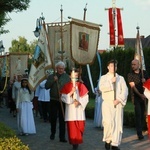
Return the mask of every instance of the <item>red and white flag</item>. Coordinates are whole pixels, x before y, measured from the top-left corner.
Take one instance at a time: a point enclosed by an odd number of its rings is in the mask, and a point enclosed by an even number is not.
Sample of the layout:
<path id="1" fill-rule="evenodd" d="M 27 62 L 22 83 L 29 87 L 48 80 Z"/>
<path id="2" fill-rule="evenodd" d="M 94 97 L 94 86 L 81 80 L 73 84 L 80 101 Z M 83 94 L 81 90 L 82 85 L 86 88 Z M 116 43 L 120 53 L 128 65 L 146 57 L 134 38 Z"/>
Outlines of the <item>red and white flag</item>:
<path id="1" fill-rule="evenodd" d="M 136 40 L 135 49 L 135 53 L 134 58 L 138 60 L 139 60 L 141 70 L 146 70 L 145 65 L 144 57 L 143 52 L 142 44 L 139 32 L 139 28 L 137 26 L 137 33 Z"/>
<path id="2" fill-rule="evenodd" d="M 119 47 L 123 47 L 124 45 L 124 40 L 123 33 L 122 22 L 120 10 L 119 8 L 110 8 L 108 9 L 109 21 L 109 25 L 110 41 L 110 46 L 115 46 L 117 45 Z M 117 36 L 118 40 L 116 42 L 116 38 Z M 114 32 L 117 31 L 117 33 Z M 117 16 L 117 20 L 116 19 Z M 115 22 L 117 21 L 117 23 Z"/>

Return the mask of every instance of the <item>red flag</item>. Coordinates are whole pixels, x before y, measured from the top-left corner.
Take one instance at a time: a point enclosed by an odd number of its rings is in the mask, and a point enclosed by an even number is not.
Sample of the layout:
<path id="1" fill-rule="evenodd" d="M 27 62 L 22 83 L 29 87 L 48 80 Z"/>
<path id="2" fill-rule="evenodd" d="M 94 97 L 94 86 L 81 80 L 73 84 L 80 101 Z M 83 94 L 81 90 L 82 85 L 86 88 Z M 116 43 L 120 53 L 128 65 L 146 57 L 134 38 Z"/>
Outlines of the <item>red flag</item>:
<path id="1" fill-rule="evenodd" d="M 113 15 L 113 11 L 112 10 L 114 9 L 110 8 L 109 7 L 108 13 L 109 11 L 109 24 L 110 38 L 110 46 L 115 46 L 115 29 L 114 26 L 115 28 L 114 24 Z"/>
<path id="2" fill-rule="evenodd" d="M 117 20 L 118 34 L 118 47 L 123 47 L 124 45 L 124 41 L 123 32 L 122 23 L 120 9 L 118 8 L 116 8 L 117 12 Z"/>
<path id="3" fill-rule="evenodd" d="M 115 46 L 117 44 L 116 42 L 115 35 L 116 37 L 115 32 L 115 17 L 117 16 L 117 27 L 116 25 L 118 34 L 117 38 L 118 36 L 118 47 L 123 47 L 124 45 L 124 41 L 123 32 L 122 23 L 120 9 L 118 8 L 110 8 L 108 9 L 109 15 L 109 29 L 110 33 L 109 31 L 110 35 L 110 46 Z M 117 15 L 116 14 L 117 12 Z"/>

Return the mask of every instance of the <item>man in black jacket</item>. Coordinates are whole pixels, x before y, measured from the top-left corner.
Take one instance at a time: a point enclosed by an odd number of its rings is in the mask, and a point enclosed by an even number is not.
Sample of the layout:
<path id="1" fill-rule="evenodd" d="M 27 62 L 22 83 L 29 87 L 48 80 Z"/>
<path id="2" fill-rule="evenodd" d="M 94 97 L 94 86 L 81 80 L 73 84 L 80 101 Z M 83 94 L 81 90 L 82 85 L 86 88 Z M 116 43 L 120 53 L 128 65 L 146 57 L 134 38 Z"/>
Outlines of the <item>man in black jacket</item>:
<path id="1" fill-rule="evenodd" d="M 60 142 L 67 142 L 66 138 L 65 137 L 65 128 L 64 113 L 65 105 L 60 99 L 60 92 L 59 92 L 64 85 L 66 83 L 70 81 L 70 79 L 69 75 L 65 73 L 65 64 L 61 61 L 55 65 L 56 69 L 56 73 L 52 74 L 48 77 L 46 84 L 45 82 L 45 87 L 46 89 L 50 89 L 50 116 L 51 132 L 50 139 L 53 140 L 54 140 L 56 131 L 56 127 L 57 117 L 59 118 L 59 136 Z"/>
<path id="2" fill-rule="evenodd" d="M 139 140 L 142 140 L 144 137 L 142 133 L 143 126 L 145 113 L 145 104 L 146 98 L 144 94 L 143 95 L 144 90 L 143 88 L 143 84 L 148 78 L 148 76 L 145 70 L 141 70 L 140 67 L 139 61 L 135 59 L 134 60 L 133 59 L 131 63 L 132 71 L 132 72 L 128 74 L 128 81 L 131 88 L 131 90 L 132 100 L 134 104 L 135 114 L 135 121 L 136 121 L 135 123 L 137 134 Z"/>

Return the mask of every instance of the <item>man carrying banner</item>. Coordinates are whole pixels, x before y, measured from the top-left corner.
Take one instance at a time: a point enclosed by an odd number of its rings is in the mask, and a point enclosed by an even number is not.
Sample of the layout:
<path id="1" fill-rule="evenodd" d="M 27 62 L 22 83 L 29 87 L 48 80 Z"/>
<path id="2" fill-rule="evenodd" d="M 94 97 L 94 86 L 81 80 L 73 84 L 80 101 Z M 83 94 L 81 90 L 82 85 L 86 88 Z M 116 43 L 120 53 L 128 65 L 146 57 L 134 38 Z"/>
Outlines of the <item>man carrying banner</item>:
<path id="1" fill-rule="evenodd" d="M 143 95 L 144 90 L 143 88 L 143 84 L 148 78 L 148 76 L 145 70 L 141 70 L 140 67 L 140 65 L 139 60 L 135 59 L 134 60 L 133 59 L 131 63 L 132 71 L 132 72 L 128 74 L 128 81 L 131 88 L 132 94 L 134 106 L 135 116 L 135 123 L 137 134 L 139 140 L 142 140 L 144 137 L 142 133 L 143 126 L 145 115 L 144 116 L 145 110 L 145 102 L 146 98 L 144 94 Z"/>
<path id="2" fill-rule="evenodd" d="M 63 116 L 65 104 L 60 102 L 60 91 L 61 89 L 64 85 L 65 84 L 70 81 L 70 79 L 69 75 L 65 73 L 65 64 L 61 61 L 55 65 L 56 69 L 56 73 L 52 74 L 48 77 L 47 82 L 45 84 L 45 89 L 50 89 L 50 116 L 51 132 L 50 139 L 53 140 L 55 139 L 56 128 L 57 116 L 59 119 L 59 136 L 60 142 L 67 142 L 67 140 L 65 138 L 65 125 L 64 116 Z"/>

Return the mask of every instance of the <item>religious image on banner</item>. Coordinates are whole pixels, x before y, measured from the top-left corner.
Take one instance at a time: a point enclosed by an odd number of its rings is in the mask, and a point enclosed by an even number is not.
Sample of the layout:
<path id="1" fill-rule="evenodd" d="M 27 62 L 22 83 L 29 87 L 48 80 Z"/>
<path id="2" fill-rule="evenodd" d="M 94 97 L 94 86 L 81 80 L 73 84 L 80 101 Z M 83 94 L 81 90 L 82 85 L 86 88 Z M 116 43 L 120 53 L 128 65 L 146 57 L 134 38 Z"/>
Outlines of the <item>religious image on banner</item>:
<path id="1" fill-rule="evenodd" d="M 21 75 L 25 74 L 25 71 L 28 67 L 28 53 L 11 53 L 9 54 L 9 58 L 10 74 L 10 79 L 13 80 L 14 80 L 14 79 L 17 75 Z"/>
<path id="2" fill-rule="evenodd" d="M 28 79 L 29 83 L 29 86 L 31 90 L 35 90 L 37 86 L 38 86 L 40 82 L 44 80 L 46 77 L 46 70 L 50 69 L 51 67 L 50 51 L 48 49 L 48 43 L 45 29 L 45 25 L 44 23 L 41 27 L 40 34 L 38 41 L 38 43 L 35 48 L 33 60 L 30 70 Z"/>
<path id="3" fill-rule="evenodd" d="M 84 32 L 79 32 L 79 49 L 83 50 L 88 51 L 89 39 L 89 34 L 83 33 Z"/>
<path id="4" fill-rule="evenodd" d="M 37 45 L 35 49 L 35 51 L 33 61 L 33 65 L 36 67 L 34 68 L 38 68 L 43 62 L 44 64 L 45 58 L 44 54 L 41 49 L 38 45 Z"/>
<path id="5" fill-rule="evenodd" d="M 71 57 L 75 63 L 82 65 L 91 64 L 93 63 L 95 56 L 96 58 L 96 54 L 98 47 L 99 36 L 100 30 L 100 25 L 93 23 L 77 19 L 72 18 L 72 20 L 70 23 L 70 28 L 71 34 L 70 32 L 71 38 L 70 36 L 71 42 L 70 40 L 71 46 Z"/>

